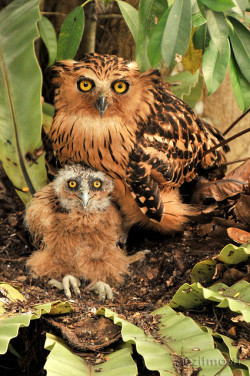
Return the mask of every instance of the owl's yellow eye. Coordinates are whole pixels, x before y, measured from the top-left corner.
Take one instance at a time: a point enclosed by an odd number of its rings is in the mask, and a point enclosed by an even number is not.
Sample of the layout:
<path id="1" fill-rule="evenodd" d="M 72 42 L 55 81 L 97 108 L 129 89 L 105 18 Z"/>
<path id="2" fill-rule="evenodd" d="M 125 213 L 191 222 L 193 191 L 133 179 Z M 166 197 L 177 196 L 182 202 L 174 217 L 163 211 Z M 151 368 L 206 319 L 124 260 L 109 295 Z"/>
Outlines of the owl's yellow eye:
<path id="1" fill-rule="evenodd" d="M 96 189 L 100 188 L 102 183 L 100 182 L 102 181 L 96 180 L 93 182 L 94 189 L 95 187 Z"/>
<path id="2" fill-rule="evenodd" d="M 76 188 L 77 186 L 77 182 L 74 180 L 70 180 L 68 183 L 69 188 Z"/>
<path id="3" fill-rule="evenodd" d="M 81 81 L 78 84 L 80 90 L 86 92 L 91 90 L 93 86 L 93 83 L 89 80 L 85 79 Z"/>
<path id="4" fill-rule="evenodd" d="M 113 86 L 114 91 L 119 94 L 123 94 L 124 93 L 128 90 L 129 84 L 123 81 L 118 81 L 114 83 Z"/>

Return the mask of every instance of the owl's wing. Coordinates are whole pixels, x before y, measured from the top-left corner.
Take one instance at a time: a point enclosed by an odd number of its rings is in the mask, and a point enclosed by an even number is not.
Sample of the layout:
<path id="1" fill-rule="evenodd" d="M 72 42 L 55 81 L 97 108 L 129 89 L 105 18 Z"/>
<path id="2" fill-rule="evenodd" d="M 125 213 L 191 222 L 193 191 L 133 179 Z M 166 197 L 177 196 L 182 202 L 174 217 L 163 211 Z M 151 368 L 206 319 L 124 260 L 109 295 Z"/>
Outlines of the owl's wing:
<path id="1" fill-rule="evenodd" d="M 179 187 L 183 182 L 193 180 L 197 174 L 197 168 L 207 169 L 212 167 L 221 165 L 225 160 L 224 151 L 227 151 L 227 147 L 219 148 L 212 153 L 204 155 L 207 150 L 216 145 L 223 139 L 222 135 L 212 126 L 200 120 L 190 107 L 163 87 L 158 86 L 157 90 L 154 94 L 154 103 L 151 107 L 151 114 L 148 118 L 147 123 L 140 127 L 137 134 L 137 141 L 135 147 L 130 155 L 130 160 L 127 174 L 128 178 L 128 182 L 136 201 L 142 212 L 152 219 L 160 221 L 164 210 L 164 203 L 162 202 L 160 192 L 162 188 L 170 187 L 169 189 Z"/>

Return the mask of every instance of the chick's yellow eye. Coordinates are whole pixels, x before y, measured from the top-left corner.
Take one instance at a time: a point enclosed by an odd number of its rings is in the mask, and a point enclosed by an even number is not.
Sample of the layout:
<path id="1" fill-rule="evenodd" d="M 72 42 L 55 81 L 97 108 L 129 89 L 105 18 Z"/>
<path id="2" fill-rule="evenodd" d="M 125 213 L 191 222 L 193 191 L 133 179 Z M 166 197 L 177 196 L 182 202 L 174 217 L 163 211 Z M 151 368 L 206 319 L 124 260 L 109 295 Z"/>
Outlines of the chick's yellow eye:
<path id="1" fill-rule="evenodd" d="M 88 80 L 83 80 L 79 82 L 79 87 L 81 91 L 85 91 L 86 92 L 90 90 L 93 86 L 92 82 Z"/>
<path id="2" fill-rule="evenodd" d="M 73 180 L 70 180 L 68 183 L 69 188 L 75 188 L 77 186 L 77 182 Z"/>
<path id="3" fill-rule="evenodd" d="M 115 91 L 116 92 L 120 94 L 124 93 L 126 92 L 128 88 L 128 84 L 127 83 L 122 81 L 119 81 L 115 83 L 113 87 Z"/>
<path id="4" fill-rule="evenodd" d="M 95 188 L 100 188 L 101 186 L 101 182 L 97 180 L 93 182 L 94 189 Z"/>

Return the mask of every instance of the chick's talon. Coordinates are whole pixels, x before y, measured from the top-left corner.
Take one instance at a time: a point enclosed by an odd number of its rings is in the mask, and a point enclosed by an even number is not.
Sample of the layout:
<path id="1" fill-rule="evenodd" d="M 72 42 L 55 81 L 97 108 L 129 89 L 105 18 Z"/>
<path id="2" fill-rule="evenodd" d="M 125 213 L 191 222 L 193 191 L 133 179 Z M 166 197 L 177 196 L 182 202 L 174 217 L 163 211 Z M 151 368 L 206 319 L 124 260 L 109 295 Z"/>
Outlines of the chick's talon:
<path id="1" fill-rule="evenodd" d="M 71 275 L 66 275 L 61 282 L 55 279 L 52 279 L 48 281 L 48 284 L 52 286 L 53 287 L 55 287 L 60 290 L 64 290 L 64 292 L 67 298 L 70 299 L 71 297 L 71 288 L 77 297 L 81 297 L 81 294 L 79 288 L 81 284 L 80 280 Z"/>
<path id="2" fill-rule="evenodd" d="M 71 275 L 67 275 L 63 277 L 62 283 L 65 295 L 69 300 L 71 297 L 71 287 L 73 290 L 74 294 L 78 297 L 82 296 L 81 295 L 79 288 L 81 284 L 80 280 L 77 278 Z"/>
<path id="3" fill-rule="evenodd" d="M 105 299 L 113 300 L 114 297 L 113 292 L 110 286 L 106 283 L 101 281 L 97 281 L 94 285 L 90 287 L 90 291 L 93 291 L 98 295 L 98 299 L 102 301 L 105 301 Z"/>

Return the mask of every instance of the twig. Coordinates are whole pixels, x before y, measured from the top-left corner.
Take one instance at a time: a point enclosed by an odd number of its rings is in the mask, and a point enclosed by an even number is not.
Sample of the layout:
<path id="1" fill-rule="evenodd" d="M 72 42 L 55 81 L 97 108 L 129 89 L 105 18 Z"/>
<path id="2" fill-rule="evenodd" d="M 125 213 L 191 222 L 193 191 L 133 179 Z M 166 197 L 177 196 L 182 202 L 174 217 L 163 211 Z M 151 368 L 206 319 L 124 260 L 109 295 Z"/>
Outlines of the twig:
<path id="1" fill-rule="evenodd" d="M 224 140 L 220 143 L 216 145 L 208 150 L 203 154 L 203 157 L 211 152 L 212 152 L 218 148 L 228 143 L 244 134 L 250 132 L 250 128 L 248 128 L 238 133 L 233 136 L 229 137 L 229 138 Z"/>
<path id="2" fill-rule="evenodd" d="M 41 14 L 44 15 L 50 15 L 63 16 L 67 16 L 67 13 L 57 12 L 46 12 L 42 11 Z"/>
<path id="3" fill-rule="evenodd" d="M 220 167 L 225 166 L 241 162 L 244 162 L 250 159 L 250 158 L 245 158 L 241 159 L 233 161 L 228 162 L 221 165 L 222 166 Z"/>
<path id="4" fill-rule="evenodd" d="M 113 18 L 122 19 L 123 17 L 122 15 L 118 14 L 97 14 L 97 17 L 101 19 Z"/>
<path id="5" fill-rule="evenodd" d="M 246 112 L 239 116 L 224 132 L 223 135 L 224 136 L 238 123 L 241 119 L 245 117 L 250 110 L 250 107 Z"/>

